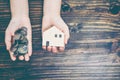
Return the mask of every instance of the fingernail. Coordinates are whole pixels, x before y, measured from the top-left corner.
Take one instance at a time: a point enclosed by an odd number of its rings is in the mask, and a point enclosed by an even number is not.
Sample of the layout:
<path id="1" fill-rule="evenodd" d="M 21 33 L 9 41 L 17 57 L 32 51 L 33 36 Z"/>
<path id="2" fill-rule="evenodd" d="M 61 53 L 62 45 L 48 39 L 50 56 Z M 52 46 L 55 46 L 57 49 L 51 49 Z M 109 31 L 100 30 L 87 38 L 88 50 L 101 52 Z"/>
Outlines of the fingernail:
<path id="1" fill-rule="evenodd" d="M 31 59 L 26 59 L 24 60 L 28 62 L 30 60 Z"/>
<path id="2" fill-rule="evenodd" d="M 8 50 L 11 48 L 7 47 L 5 48 Z"/>
<path id="3" fill-rule="evenodd" d="M 15 56 L 13 59 L 12 57 L 12 61 L 15 61 L 16 60 Z"/>
<path id="4" fill-rule="evenodd" d="M 66 44 L 68 44 L 68 40 L 67 39 Z"/>
<path id="5" fill-rule="evenodd" d="M 33 54 L 31 53 L 28 55 L 31 56 Z"/>

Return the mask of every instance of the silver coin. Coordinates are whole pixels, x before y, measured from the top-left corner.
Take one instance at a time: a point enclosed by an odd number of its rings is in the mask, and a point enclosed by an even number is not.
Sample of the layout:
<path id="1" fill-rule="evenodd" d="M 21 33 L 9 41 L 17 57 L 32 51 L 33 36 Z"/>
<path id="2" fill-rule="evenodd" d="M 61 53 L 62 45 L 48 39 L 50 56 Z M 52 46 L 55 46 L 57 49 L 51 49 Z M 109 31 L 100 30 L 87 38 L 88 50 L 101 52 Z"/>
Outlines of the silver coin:
<path id="1" fill-rule="evenodd" d="M 27 35 L 27 28 L 25 27 L 23 27 L 15 31 L 15 35 L 13 37 L 13 42 L 11 48 L 11 50 L 14 54 L 14 56 L 25 55 L 28 51 L 28 41 L 26 37 Z"/>
<path id="2" fill-rule="evenodd" d="M 18 50 L 17 50 L 21 56 L 22 55 L 23 55 L 27 53 L 28 52 L 28 48 L 27 45 L 21 45 L 23 46 L 19 46 Z"/>

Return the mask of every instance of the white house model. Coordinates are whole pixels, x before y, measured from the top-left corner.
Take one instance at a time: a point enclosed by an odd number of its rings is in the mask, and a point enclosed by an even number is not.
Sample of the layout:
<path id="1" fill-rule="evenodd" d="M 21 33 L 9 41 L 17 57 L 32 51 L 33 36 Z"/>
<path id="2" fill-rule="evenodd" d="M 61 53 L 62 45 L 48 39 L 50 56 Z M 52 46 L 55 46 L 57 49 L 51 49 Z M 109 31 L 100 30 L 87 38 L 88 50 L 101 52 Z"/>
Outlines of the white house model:
<path id="1" fill-rule="evenodd" d="M 54 26 L 45 31 L 43 33 L 42 45 L 45 46 L 56 46 L 59 47 L 57 46 L 64 47 L 64 33 Z"/>

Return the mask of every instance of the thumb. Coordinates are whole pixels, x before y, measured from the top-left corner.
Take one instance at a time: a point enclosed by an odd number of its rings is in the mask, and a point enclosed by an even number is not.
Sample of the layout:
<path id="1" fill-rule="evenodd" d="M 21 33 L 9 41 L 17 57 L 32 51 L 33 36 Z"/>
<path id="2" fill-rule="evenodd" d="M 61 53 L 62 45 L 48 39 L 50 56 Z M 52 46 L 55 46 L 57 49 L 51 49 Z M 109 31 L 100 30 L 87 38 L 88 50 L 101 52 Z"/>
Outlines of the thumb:
<path id="1" fill-rule="evenodd" d="M 65 34 L 64 43 L 67 44 L 70 36 L 69 31 L 65 31 L 64 34 Z"/>
<path id="2" fill-rule="evenodd" d="M 11 38 L 12 36 L 7 30 L 5 34 L 5 39 L 6 49 L 9 50 L 10 50 L 11 44 Z"/>

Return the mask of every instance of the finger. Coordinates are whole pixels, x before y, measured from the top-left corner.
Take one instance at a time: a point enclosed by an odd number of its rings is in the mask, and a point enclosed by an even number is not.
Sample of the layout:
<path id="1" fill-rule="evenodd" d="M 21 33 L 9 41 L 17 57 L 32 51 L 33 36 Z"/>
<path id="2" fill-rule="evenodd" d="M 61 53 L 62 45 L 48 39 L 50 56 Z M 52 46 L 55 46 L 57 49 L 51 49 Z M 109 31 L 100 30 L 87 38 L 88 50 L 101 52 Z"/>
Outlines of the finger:
<path id="1" fill-rule="evenodd" d="M 68 43 L 69 37 L 68 37 L 65 35 L 64 43 L 67 44 Z"/>
<path id="2" fill-rule="evenodd" d="M 28 55 L 31 56 L 32 54 L 32 44 L 31 40 L 27 41 L 29 42 L 28 45 Z"/>
<path id="3" fill-rule="evenodd" d="M 19 56 L 19 60 L 24 60 L 24 56 Z"/>
<path id="4" fill-rule="evenodd" d="M 31 27 L 28 27 L 28 33 L 27 31 L 28 36 L 27 34 L 28 44 L 28 55 L 31 56 L 32 54 L 32 34 Z"/>
<path id="5" fill-rule="evenodd" d="M 7 50 L 10 50 L 11 44 L 11 34 L 7 31 L 6 30 L 5 37 L 5 42 Z"/>
<path id="6" fill-rule="evenodd" d="M 46 50 L 46 46 L 42 46 L 43 49 Z"/>
<path id="7" fill-rule="evenodd" d="M 11 44 L 11 39 L 13 35 L 14 37 L 14 32 L 18 29 L 16 28 L 18 23 L 14 22 L 15 21 L 10 21 L 9 25 L 5 32 L 5 42 L 7 50 L 10 50 Z"/>
<path id="8" fill-rule="evenodd" d="M 53 46 L 52 48 L 52 52 L 55 53 L 57 53 L 58 52 L 57 47 Z"/>
<path id="9" fill-rule="evenodd" d="M 59 47 L 59 51 L 62 52 L 64 51 L 65 47 Z"/>
<path id="10" fill-rule="evenodd" d="M 9 51 L 10 57 L 13 62 L 14 60 L 15 62 L 16 58 L 13 54 L 13 52 Z"/>
<path id="11" fill-rule="evenodd" d="M 25 57 L 25 61 L 29 61 L 30 57 L 29 59 L 29 54 L 27 54 L 23 57 Z"/>
<path id="12" fill-rule="evenodd" d="M 69 30 L 67 29 L 63 31 L 64 33 L 64 43 L 67 44 L 70 36 Z"/>
<path id="13" fill-rule="evenodd" d="M 28 50 L 28 55 L 31 56 L 32 54 L 32 43 L 29 43 Z"/>
<path id="14" fill-rule="evenodd" d="M 48 45 L 47 50 L 51 52 L 52 51 L 52 47 L 50 45 L 49 47 Z"/>

